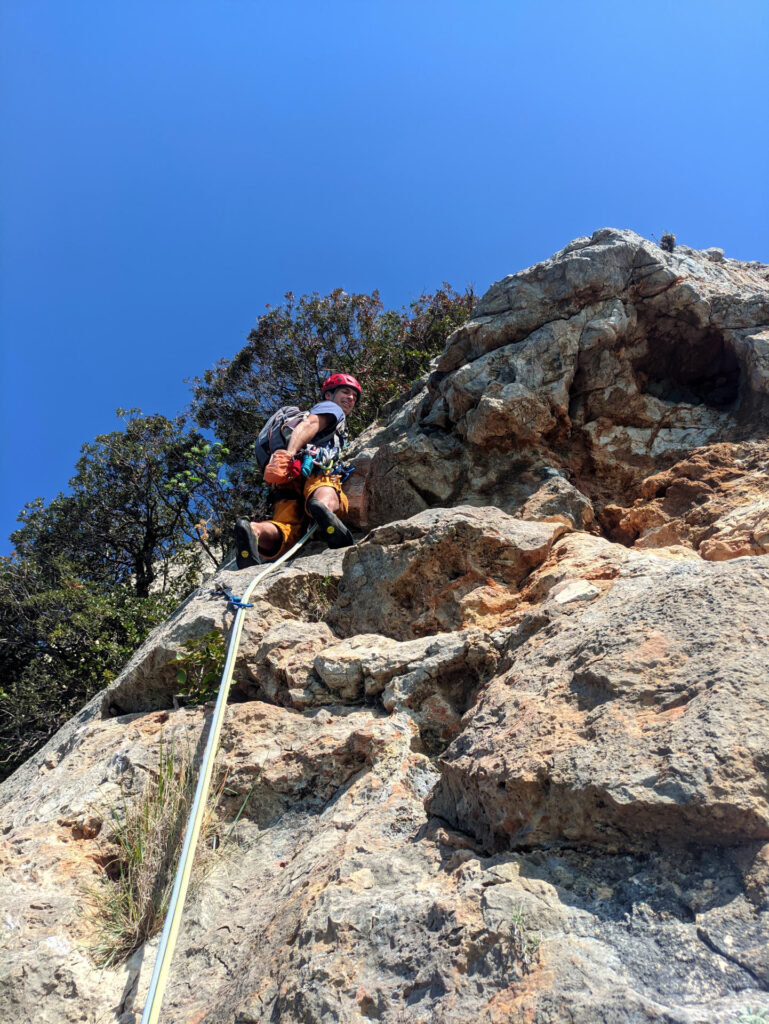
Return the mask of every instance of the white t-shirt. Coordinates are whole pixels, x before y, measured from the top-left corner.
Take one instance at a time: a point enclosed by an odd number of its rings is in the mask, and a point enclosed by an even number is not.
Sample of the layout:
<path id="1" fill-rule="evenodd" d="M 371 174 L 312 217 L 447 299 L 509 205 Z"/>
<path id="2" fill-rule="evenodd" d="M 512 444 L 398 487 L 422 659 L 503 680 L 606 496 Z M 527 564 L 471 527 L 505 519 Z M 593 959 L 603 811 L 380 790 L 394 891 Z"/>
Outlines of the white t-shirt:
<path id="1" fill-rule="evenodd" d="M 313 438 L 311 443 L 319 447 L 325 447 L 328 442 L 333 440 L 334 434 L 337 433 L 344 437 L 346 433 L 345 413 L 339 405 L 332 401 L 325 400 L 318 403 L 309 410 L 310 415 L 329 415 L 334 417 L 334 422 L 331 426 L 324 428 Z"/>

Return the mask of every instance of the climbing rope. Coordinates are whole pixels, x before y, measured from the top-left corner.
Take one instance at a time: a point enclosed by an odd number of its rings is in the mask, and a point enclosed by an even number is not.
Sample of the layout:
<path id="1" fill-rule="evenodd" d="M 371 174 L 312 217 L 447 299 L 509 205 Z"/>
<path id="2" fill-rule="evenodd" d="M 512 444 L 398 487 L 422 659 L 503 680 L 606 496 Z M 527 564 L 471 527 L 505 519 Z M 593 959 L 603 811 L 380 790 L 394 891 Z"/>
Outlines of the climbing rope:
<path id="1" fill-rule="evenodd" d="M 256 575 L 247 588 L 242 598 L 237 598 L 223 587 L 229 603 L 236 611 L 218 695 L 211 722 L 206 746 L 200 768 L 200 772 L 168 909 L 140 1024 L 157 1024 L 177 937 L 208 793 L 221 731 L 246 609 L 253 606 L 247 603 L 254 589 L 269 573 L 288 560 L 303 546 L 318 528 L 314 523 L 306 534 L 287 552 Z"/>

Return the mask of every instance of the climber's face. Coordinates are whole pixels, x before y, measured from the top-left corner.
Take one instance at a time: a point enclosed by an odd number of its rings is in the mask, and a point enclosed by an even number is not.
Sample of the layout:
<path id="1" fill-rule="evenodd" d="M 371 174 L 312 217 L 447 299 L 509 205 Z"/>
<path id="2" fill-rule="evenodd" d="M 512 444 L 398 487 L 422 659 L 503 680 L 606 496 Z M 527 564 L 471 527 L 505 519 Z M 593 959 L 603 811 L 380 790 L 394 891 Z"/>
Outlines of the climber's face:
<path id="1" fill-rule="evenodd" d="M 349 415 L 353 410 L 357 399 L 357 392 L 352 387 L 344 386 L 340 386 L 332 392 L 326 392 L 325 397 L 333 401 L 341 407 L 345 415 Z"/>

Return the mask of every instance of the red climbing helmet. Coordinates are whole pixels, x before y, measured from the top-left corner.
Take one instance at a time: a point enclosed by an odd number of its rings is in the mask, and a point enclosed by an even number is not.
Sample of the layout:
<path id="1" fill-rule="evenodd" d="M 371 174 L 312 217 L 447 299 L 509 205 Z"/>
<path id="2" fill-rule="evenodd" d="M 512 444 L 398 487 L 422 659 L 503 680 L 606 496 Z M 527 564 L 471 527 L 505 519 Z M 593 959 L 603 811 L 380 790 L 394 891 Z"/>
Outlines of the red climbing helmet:
<path id="1" fill-rule="evenodd" d="M 355 389 L 359 398 L 362 393 L 362 388 L 356 378 L 349 374 L 345 373 L 337 373 L 330 376 L 325 380 L 322 386 L 321 393 L 325 394 L 326 390 L 346 386 Z"/>

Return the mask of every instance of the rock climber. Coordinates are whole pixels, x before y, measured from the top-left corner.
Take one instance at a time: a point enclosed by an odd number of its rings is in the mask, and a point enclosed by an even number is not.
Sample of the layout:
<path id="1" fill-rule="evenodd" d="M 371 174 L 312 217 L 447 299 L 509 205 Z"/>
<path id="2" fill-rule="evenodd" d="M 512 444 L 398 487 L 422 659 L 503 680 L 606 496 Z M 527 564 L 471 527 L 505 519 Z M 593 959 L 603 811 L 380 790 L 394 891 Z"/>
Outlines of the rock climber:
<path id="1" fill-rule="evenodd" d="M 306 531 L 310 519 L 318 524 L 320 537 L 335 549 L 354 544 L 352 535 L 341 519 L 348 511 L 348 502 L 341 485 L 341 453 L 347 442 L 346 418 L 353 410 L 362 390 L 356 378 L 347 373 L 334 373 L 323 382 L 321 400 L 307 412 L 291 406 L 281 408 L 265 423 L 255 445 L 256 455 L 270 489 L 271 520 L 261 521 L 237 520 L 234 532 L 237 566 L 241 569 L 278 558 L 295 544 Z"/>

